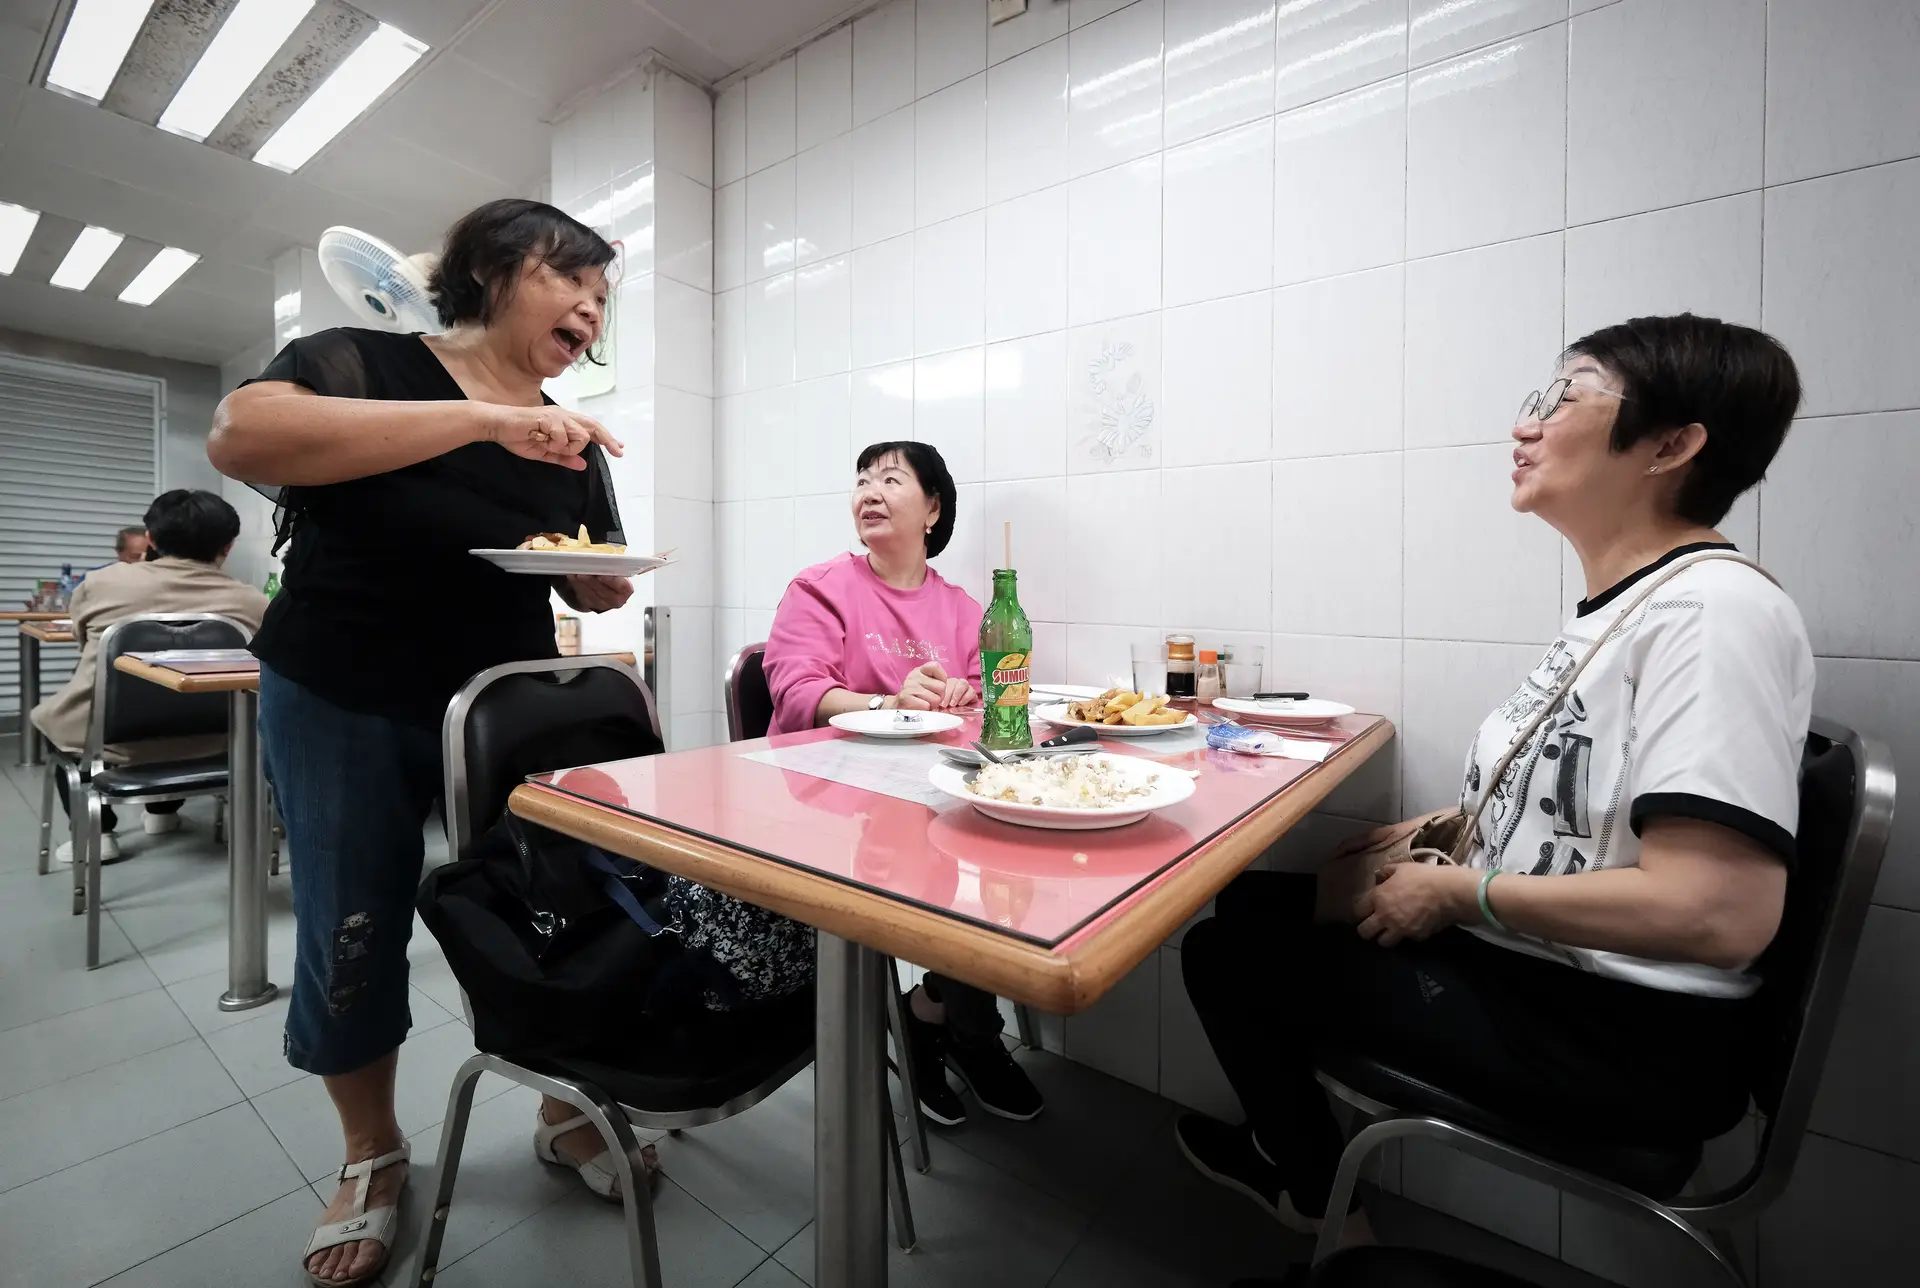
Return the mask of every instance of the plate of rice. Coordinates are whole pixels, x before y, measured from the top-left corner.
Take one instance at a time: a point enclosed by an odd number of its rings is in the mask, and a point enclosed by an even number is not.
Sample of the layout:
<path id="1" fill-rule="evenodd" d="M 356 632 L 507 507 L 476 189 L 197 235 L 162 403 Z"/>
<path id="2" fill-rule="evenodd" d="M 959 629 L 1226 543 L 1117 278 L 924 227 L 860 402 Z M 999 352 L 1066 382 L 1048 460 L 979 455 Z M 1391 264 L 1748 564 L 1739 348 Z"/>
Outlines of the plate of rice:
<path id="1" fill-rule="evenodd" d="M 991 818 L 1018 825 L 1059 830 L 1092 830 L 1124 826 L 1190 798 L 1196 787 L 1189 773 L 1141 758 L 1102 754 L 1048 757 L 968 770 L 945 762 L 934 766 L 928 774 L 933 785 Z"/>

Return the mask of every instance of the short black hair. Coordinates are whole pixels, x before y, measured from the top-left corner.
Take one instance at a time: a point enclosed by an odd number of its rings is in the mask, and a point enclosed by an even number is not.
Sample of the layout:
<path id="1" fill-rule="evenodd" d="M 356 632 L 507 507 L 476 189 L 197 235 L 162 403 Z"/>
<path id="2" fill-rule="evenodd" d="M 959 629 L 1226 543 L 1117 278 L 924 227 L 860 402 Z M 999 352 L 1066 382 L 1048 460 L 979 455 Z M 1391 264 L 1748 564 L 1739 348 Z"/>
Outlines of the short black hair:
<path id="1" fill-rule="evenodd" d="M 147 533 L 147 527 L 138 525 L 123 527 L 117 532 L 115 542 L 115 550 L 116 554 L 123 552 L 129 540 L 135 537 L 144 537 Z"/>
<path id="2" fill-rule="evenodd" d="M 205 490 L 175 489 L 160 495 L 150 505 L 145 515 L 146 529 L 152 540 L 151 557 L 178 557 L 211 564 L 230 547 L 240 532 L 241 522 L 237 511 L 220 496 Z"/>
<path id="3" fill-rule="evenodd" d="M 1636 318 L 1595 331 L 1569 345 L 1562 359 L 1585 355 L 1621 379 L 1623 395 L 1612 430 L 1612 449 L 1620 453 L 1646 437 L 1695 422 L 1706 427 L 1707 441 L 1690 464 L 1675 501 L 1679 517 L 1706 526 L 1718 524 L 1741 494 L 1760 482 L 1781 445 L 1799 406 L 1802 390 L 1795 362 L 1778 340 L 1754 328 L 1688 313 L 1673 316 Z"/>
<path id="4" fill-rule="evenodd" d="M 930 558 L 937 556 L 947 547 L 951 539 L 957 517 L 957 489 L 950 472 L 938 450 L 926 443 L 915 441 L 887 441 L 873 444 L 864 449 L 857 458 L 856 469 L 862 472 L 889 456 L 898 456 L 912 470 L 926 495 L 940 502 L 940 514 L 931 531 L 925 535 L 926 554 Z"/>
<path id="5" fill-rule="evenodd" d="M 429 278 L 429 292 L 441 322 L 448 326 L 468 322 L 490 324 L 510 301 L 525 262 L 531 255 L 561 274 L 608 266 L 615 258 L 614 247 L 591 228 L 551 205 L 526 199 L 506 198 L 488 202 L 463 215 L 447 232 L 442 253 Z"/>

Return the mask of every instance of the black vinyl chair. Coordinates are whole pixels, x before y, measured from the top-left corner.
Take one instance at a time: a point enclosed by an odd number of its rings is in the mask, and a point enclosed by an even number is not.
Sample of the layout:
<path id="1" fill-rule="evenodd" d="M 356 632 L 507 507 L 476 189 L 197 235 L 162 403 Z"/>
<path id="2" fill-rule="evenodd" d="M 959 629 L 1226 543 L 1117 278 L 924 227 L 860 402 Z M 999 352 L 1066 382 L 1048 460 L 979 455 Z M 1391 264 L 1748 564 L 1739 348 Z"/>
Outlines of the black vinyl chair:
<path id="1" fill-rule="evenodd" d="M 99 966 L 100 867 L 104 808 L 228 793 L 230 769 L 226 750 L 207 758 L 111 765 L 104 754 L 108 746 L 199 736 L 227 737 L 231 704 L 226 694 L 181 694 L 118 670 L 113 662 L 124 654 L 179 649 L 230 649 L 247 647 L 252 634 L 243 624 L 217 614 L 141 614 L 113 623 L 101 637 L 86 745 L 77 757 L 49 745 L 43 782 L 37 872 L 49 872 L 56 773 L 67 782 L 73 859 L 73 914 L 86 914 L 86 963 L 89 970 Z"/>
<path id="2" fill-rule="evenodd" d="M 809 989 L 761 1017 L 750 1042 L 726 1037 L 726 1060 L 706 1060 L 698 1071 L 620 1069 L 583 1061 L 533 1060 L 506 1052 L 477 1051 L 455 1074 L 439 1151 L 435 1197 L 417 1221 L 426 1223 L 412 1284 L 425 1288 L 435 1276 L 477 1080 L 488 1071 L 578 1108 L 609 1143 L 619 1180 L 634 1288 L 663 1288 L 647 1173 L 633 1126 L 679 1131 L 723 1120 L 755 1106 L 809 1066 L 813 1059 L 814 997 Z M 637 671 L 619 658 L 589 656 L 501 665 L 475 675 L 451 701 L 442 727 L 449 854 L 458 860 L 501 815 L 524 774 L 568 765 L 531 765 L 528 750 L 590 725 L 600 754 L 644 756 L 664 750 L 655 700 Z M 915 1240 L 896 1146 L 892 1192 L 897 1233 L 903 1249 Z"/>
<path id="3" fill-rule="evenodd" d="M 1637 1212 L 1687 1237 L 1712 1260 L 1725 1281 L 1746 1288 L 1726 1230 L 1733 1223 L 1756 1216 L 1785 1190 L 1803 1140 L 1891 828 L 1896 788 L 1893 761 L 1885 744 L 1816 717 L 1802 758 L 1797 868 L 1790 878 L 1782 927 L 1757 964 L 1764 1029 L 1757 1050 L 1756 1104 L 1766 1119 L 1760 1147 L 1744 1177 L 1708 1194 L 1682 1194 L 1702 1157 L 1704 1142 L 1648 1143 L 1566 1138 L 1506 1119 L 1494 1108 L 1479 1105 L 1355 1051 L 1327 1048 L 1318 1052 L 1319 1078 L 1331 1092 L 1360 1111 L 1363 1123 L 1343 1154 L 1326 1210 L 1346 1212 L 1361 1169 L 1374 1150 L 1396 1137 L 1425 1136 L 1533 1179 L 1609 1206 Z M 1315 1248 L 1316 1264 L 1333 1255 L 1341 1223 L 1328 1221 Z"/>

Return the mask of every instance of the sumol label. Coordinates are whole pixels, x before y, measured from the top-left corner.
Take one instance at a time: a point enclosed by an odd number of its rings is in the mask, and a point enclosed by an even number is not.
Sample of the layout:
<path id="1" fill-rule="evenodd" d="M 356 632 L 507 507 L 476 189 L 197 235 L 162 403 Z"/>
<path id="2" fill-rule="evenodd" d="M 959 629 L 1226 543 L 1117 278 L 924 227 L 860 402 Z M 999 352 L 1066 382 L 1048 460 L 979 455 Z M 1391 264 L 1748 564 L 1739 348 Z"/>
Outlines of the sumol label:
<path id="1" fill-rule="evenodd" d="M 983 669 L 989 690 L 988 697 L 992 705 L 1004 707 L 1019 707 L 1028 705 L 1030 676 L 1029 655 L 1020 651 L 1001 654 L 988 654 L 983 657 Z"/>

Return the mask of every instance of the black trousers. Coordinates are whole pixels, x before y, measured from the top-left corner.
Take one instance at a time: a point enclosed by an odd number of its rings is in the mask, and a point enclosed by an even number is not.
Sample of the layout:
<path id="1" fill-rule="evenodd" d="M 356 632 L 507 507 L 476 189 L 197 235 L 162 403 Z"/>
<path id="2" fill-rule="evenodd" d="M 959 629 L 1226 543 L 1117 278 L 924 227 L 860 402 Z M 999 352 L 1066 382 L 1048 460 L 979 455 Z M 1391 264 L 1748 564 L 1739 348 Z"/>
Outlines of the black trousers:
<path id="1" fill-rule="evenodd" d="M 922 985 L 930 999 L 944 1006 L 947 1026 L 955 1039 L 970 1044 L 979 1044 L 998 1039 L 1004 1028 L 1004 1021 L 995 995 L 979 988 L 929 971 Z"/>
<path id="2" fill-rule="evenodd" d="M 1216 915 L 1188 930 L 1181 947 L 1183 980 L 1217 1057 L 1243 1106 L 1262 1150 L 1279 1165 L 1293 1204 L 1303 1214 L 1322 1213 L 1344 1142 L 1313 1069 L 1315 1043 L 1332 1040 L 1521 1121 L 1584 1138 L 1650 1144 L 1706 1140 L 1733 1128 L 1747 1108 L 1749 1007 L 1743 1002 L 1673 993 L 1592 974 L 1486 942 L 1460 928 L 1387 949 L 1360 938 L 1351 926 L 1314 924 L 1314 877 L 1253 871 L 1236 879 L 1216 900 Z"/>
<path id="3" fill-rule="evenodd" d="M 56 791 L 63 810 L 71 818 L 70 792 L 65 774 L 55 773 Z M 152 802 L 145 807 L 148 813 L 160 815 L 177 813 L 185 802 L 181 800 Z M 116 813 L 111 806 L 102 806 L 102 827 L 104 832 L 114 832 L 117 828 L 118 822 Z"/>

